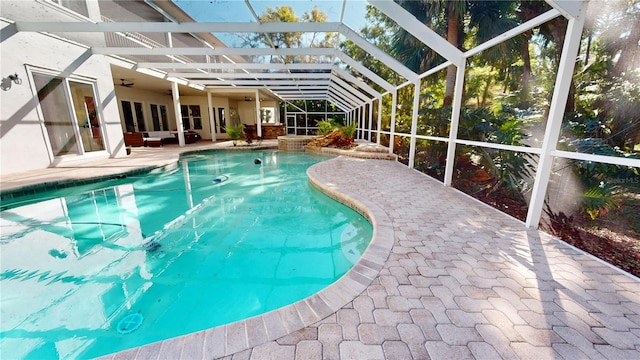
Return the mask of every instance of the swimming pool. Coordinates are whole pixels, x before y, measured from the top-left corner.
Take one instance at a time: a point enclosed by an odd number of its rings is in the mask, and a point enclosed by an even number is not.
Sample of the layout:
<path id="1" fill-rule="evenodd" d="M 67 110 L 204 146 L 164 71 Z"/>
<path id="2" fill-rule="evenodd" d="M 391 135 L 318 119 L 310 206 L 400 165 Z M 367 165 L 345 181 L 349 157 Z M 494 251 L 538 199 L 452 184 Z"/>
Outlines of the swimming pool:
<path id="1" fill-rule="evenodd" d="M 261 152 L 218 152 L 184 156 L 176 166 L 132 177 L 38 194 L 18 200 L 15 205 L 3 203 L 0 243 L 1 356 L 15 358 L 84 358 L 93 357 L 235 321 L 281 307 L 313 294 L 336 280 L 356 262 L 372 238 L 372 226 L 358 213 L 328 198 L 309 185 L 305 172 L 309 166 L 327 158 L 305 154 L 265 151 Z M 142 320 L 139 328 L 124 326 L 122 320 L 137 313 Z"/>

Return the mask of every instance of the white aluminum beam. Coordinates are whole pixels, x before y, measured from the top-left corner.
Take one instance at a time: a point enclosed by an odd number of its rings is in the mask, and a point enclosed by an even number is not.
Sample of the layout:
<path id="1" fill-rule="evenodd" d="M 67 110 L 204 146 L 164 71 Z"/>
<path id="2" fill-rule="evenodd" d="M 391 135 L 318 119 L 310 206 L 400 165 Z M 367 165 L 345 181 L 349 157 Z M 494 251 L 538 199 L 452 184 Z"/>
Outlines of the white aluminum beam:
<path id="1" fill-rule="evenodd" d="M 382 95 L 377 91 L 361 80 L 357 78 L 351 74 L 337 67 L 334 67 L 333 72 L 338 76 L 354 84 L 363 90 L 371 95 L 376 98 Z"/>
<path id="2" fill-rule="evenodd" d="M 297 98 L 306 96 L 319 97 L 325 97 L 327 93 L 326 91 L 322 93 L 313 93 L 309 94 L 303 93 L 293 93 L 281 94 L 283 95 L 278 94 L 282 99 L 286 99 Z"/>
<path id="3" fill-rule="evenodd" d="M 389 17 L 423 43 L 448 60 L 459 66 L 463 61 L 462 52 L 431 29 L 420 21 L 412 14 L 393 1 L 381 0 L 366 0 L 372 5 Z M 416 79 L 406 78 L 412 82 Z"/>
<path id="4" fill-rule="evenodd" d="M 640 168 L 640 160 L 634 158 L 620 157 L 607 156 L 592 154 L 563 151 L 555 150 L 551 152 L 552 156 L 560 157 L 577 160 L 596 162 L 607 164 L 634 167 Z"/>
<path id="5" fill-rule="evenodd" d="M 418 117 L 419 115 L 420 91 L 421 88 L 419 79 L 414 84 L 414 94 L 410 135 L 411 135 L 410 139 L 409 160 L 408 164 L 409 168 L 414 169 L 415 156 L 416 138 Z"/>
<path id="6" fill-rule="evenodd" d="M 251 86 L 274 85 L 282 85 L 291 84 L 295 87 L 295 84 L 318 85 L 323 85 L 328 86 L 329 82 L 328 80 L 299 80 L 292 84 L 292 81 L 293 80 L 287 79 L 275 80 L 237 80 L 233 81 L 215 80 L 195 80 L 189 81 L 193 84 L 208 85 L 230 85 L 228 86 L 237 85 Z"/>
<path id="7" fill-rule="evenodd" d="M 330 92 L 341 95 L 344 98 L 349 100 L 349 103 L 353 104 L 355 106 L 360 106 L 363 102 L 356 98 L 351 94 L 347 92 L 343 89 L 339 87 L 333 86 L 330 84 L 327 90 Z"/>
<path id="8" fill-rule="evenodd" d="M 339 77 L 335 74 L 331 77 L 332 81 L 351 92 L 355 95 L 362 100 L 366 102 L 371 101 L 372 97 L 367 93 L 363 93 L 363 92 L 359 90 L 358 84 L 353 85 L 348 83 L 341 78 Z"/>
<path id="9" fill-rule="evenodd" d="M 349 84 L 345 82 L 339 78 L 335 76 L 334 75 L 331 79 L 333 83 L 334 83 L 345 89 L 364 102 L 367 102 L 371 100 L 371 98 L 367 96 Z"/>
<path id="10" fill-rule="evenodd" d="M 278 93 L 286 95 L 294 93 L 306 93 L 304 94 L 319 93 L 325 92 L 327 91 L 327 87 L 322 88 L 308 89 L 302 90 L 295 88 L 290 88 L 279 90 Z"/>
<path id="11" fill-rule="evenodd" d="M 329 80 L 331 77 L 331 73 L 258 73 L 254 72 L 244 73 L 200 73 L 193 72 L 189 73 L 168 73 L 167 76 L 186 78 L 191 79 L 191 78 L 196 79 L 245 79 L 249 78 L 264 79 L 324 79 Z"/>
<path id="12" fill-rule="evenodd" d="M 284 85 L 280 86 L 270 86 L 269 89 L 274 91 L 293 90 L 301 91 L 314 90 L 322 90 L 326 89 L 326 85 L 322 86 L 308 85 L 300 85 L 296 87 L 295 83 L 287 86 Z"/>
<path id="13" fill-rule="evenodd" d="M 336 49 L 336 54 L 335 56 L 348 65 L 352 67 L 356 70 L 361 74 L 380 86 L 389 92 L 395 91 L 395 87 L 382 78 L 365 67 L 361 64 L 342 52 Z"/>
<path id="14" fill-rule="evenodd" d="M 302 56 L 306 55 L 317 56 L 329 56 L 334 54 L 334 48 L 280 48 L 278 49 L 270 48 L 189 48 L 185 47 L 181 48 L 143 48 L 121 47 L 94 47 L 92 50 L 93 54 L 106 55 L 136 55 L 140 56 L 179 55 L 187 56 L 210 55 L 244 55 L 267 56 L 271 55 L 278 56 Z"/>
<path id="15" fill-rule="evenodd" d="M 575 61 L 580 45 L 582 32 L 584 25 L 584 17 L 569 18 L 561 56 L 550 106 L 547 124 L 537 168 L 525 225 L 529 228 L 537 228 L 539 225 L 554 160 L 552 153 L 556 150 L 567 100 L 575 66 Z"/>
<path id="16" fill-rule="evenodd" d="M 95 23 L 89 22 L 16 22 L 16 30 L 21 32 L 120 32 L 161 33 L 171 32 L 176 33 L 267 33 L 290 32 L 336 32 L 340 30 L 341 23 L 335 22 L 282 22 L 266 23 L 244 22 L 185 22 L 181 23 L 167 22 L 99 22 Z"/>
<path id="17" fill-rule="evenodd" d="M 180 97 L 178 84 L 174 82 L 171 82 L 171 89 L 174 108 L 175 121 L 178 137 L 180 147 L 184 147 L 185 145 L 184 129 L 182 119 Z"/>
<path id="18" fill-rule="evenodd" d="M 143 62 L 135 64 L 137 68 L 173 69 L 215 69 L 260 70 L 331 70 L 335 65 L 331 63 L 293 63 L 289 64 L 277 63 L 169 63 L 167 62 L 163 63 Z"/>
<path id="19" fill-rule="evenodd" d="M 351 107 L 344 103 L 336 99 L 330 94 L 328 94 L 327 97 L 327 99 L 340 108 L 340 109 L 346 113 L 348 113 L 351 109 Z"/>
<path id="20" fill-rule="evenodd" d="M 330 95 L 334 97 L 332 98 L 339 99 L 345 104 L 348 104 L 352 109 L 358 106 L 359 104 L 347 98 L 333 89 L 328 89 L 328 95 Z"/>
<path id="21" fill-rule="evenodd" d="M 395 121 L 397 109 L 397 90 L 395 89 L 391 92 L 392 98 L 392 105 L 390 119 L 389 152 L 391 154 L 393 154 L 394 148 L 395 124 Z"/>
<path id="22" fill-rule="evenodd" d="M 368 140 L 370 143 L 372 139 L 373 111 L 373 100 L 367 104 L 368 108 L 368 117 L 369 115 L 368 122 Z"/>
<path id="23" fill-rule="evenodd" d="M 344 88 L 332 82 L 328 85 L 328 89 L 332 89 L 343 94 L 360 106 L 370 100 L 370 99 L 365 98 L 365 99 L 358 98 L 355 93 L 354 95 L 351 91 L 352 88 Z"/>
<path id="24" fill-rule="evenodd" d="M 555 18 L 561 14 L 557 9 L 552 9 L 510 30 L 487 41 L 464 53 L 463 57 L 468 58 L 505 41 L 543 24 Z"/>
<path id="25" fill-rule="evenodd" d="M 581 16 L 585 7 L 587 1 L 573 0 L 544 0 L 549 4 L 556 9 L 562 13 L 562 15 L 568 19 L 573 18 L 577 18 Z"/>
<path id="26" fill-rule="evenodd" d="M 377 129 L 377 133 L 376 142 L 379 146 L 381 143 L 380 137 L 382 124 L 381 125 L 382 117 L 382 113 L 383 109 L 382 104 L 382 96 L 377 99 L 378 103 L 378 108 Z"/>
<path id="27" fill-rule="evenodd" d="M 360 103 L 356 100 L 352 98 L 347 94 L 343 92 L 342 92 L 338 89 L 332 88 L 334 87 L 329 87 L 328 89 L 328 93 L 333 95 L 343 100 L 343 102 L 349 104 L 354 108 L 360 105 Z"/>
<path id="28" fill-rule="evenodd" d="M 494 149 L 506 150 L 515 152 L 519 152 L 535 154 L 540 154 L 542 149 L 531 147 L 510 145 L 497 143 L 490 143 L 470 140 L 456 139 L 456 144 L 462 144 L 471 146 L 484 147 Z M 449 140 L 438 137 L 426 137 L 430 140 L 443 141 Z"/>
<path id="29" fill-rule="evenodd" d="M 209 127 L 212 138 L 212 142 L 216 143 L 216 135 L 217 127 L 215 113 L 215 108 L 213 104 L 212 95 L 211 91 L 207 91 L 207 99 Z"/>
<path id="30" fill-rule="evenodd" d="M 453 176 L 456 147 L 456 143 L 455 141 L 458 135 L 458 131 L 460 115 L 463 99 L 464 84 L 465 74 L 466 62 L 463 62 L 462 66 L 457 67 L 451 116 L 450 127 L 449 140 L 445 167 L 444 184 L 446 186 L 452 186 L 452 180 Z"/>
<path id="31" fill-rule="evenodd" d="M 315 94 L 313 95 L 290 95 L 283 98 L 283 99 L 288 100 L 305 99 L 324 100 L 325 100 L 327 94 L 317 95 L 319 94 Z"/>
<path id="32" fill-rule="evenodd" d="M 421 74 L 420 75 L 421 80 L 422 79 L 431 75 L 437 73 L 437 72 L 447 68 L 451 65 L 453 65 L 453 63 L 449 61 L 447 61 Z"/>
<path id="33" fill-rule="evenodd" d="M 388 54 L 372 44 L 347 26 L 343 24 L 340 27 L 341 31 L 340 32 L 347 38 L 376 58 L 382 61 L 387 66 L 394 71 L 410 81 L 414 81 L 418 78 L 417 74 L 409 69 L 403 64 Z"/>

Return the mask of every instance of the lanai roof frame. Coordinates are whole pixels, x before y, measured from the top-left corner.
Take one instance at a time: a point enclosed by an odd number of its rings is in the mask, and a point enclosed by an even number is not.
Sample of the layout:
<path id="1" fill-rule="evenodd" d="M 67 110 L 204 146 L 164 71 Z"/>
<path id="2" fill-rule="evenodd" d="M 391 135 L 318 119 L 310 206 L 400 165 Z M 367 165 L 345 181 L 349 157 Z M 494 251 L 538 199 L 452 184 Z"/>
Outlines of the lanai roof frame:
<path id="1" fill-rule="evenodd" d="M 88 23 L 84 22 L 50 23 L 16 22 L 12 31 L 80 32 L 110 32 L 117 31 L 198 33 L 205 32 L 335 32 L 340 34 L 380 60 L 407 81 L 399 86 L 393 85 L 336 48 L 298 48 L 294 49 L 268 48 L 161 48 L 154 54 L 179 55 L 197 54 L 230 56 L 243 54 L 254 55 L 314 54 L 333 58 L 334 62 L 330 75 L 321 78 L 326 89 L 325 99 L 351 112 L 387 95 L 392 95 L 391 128 L 389 132 L 393 137 L 397 89 L 410 83 L 418 87 L 421 79 L 438 70 L 431 69 L 421 75 L 415 73 L 365 39 L 343 22 L 344 10 L 347 0 L 343 0 L 343 6 L 340 22 L 314 23 L 221 23 Z M 457 145 L 465 142 L 457 138 L 457 130 L 461 107 L 463 84 L 467 59 L 480 52 L 559 16 L 567 17 L 568 25 L 550 107 L 550 113 L 542 146 L 528 151 L 540 155 L 526 226 L 531 227 L 538 226 L 551 169 L 551 163 L 555 157 L 596 161 L 611 164 L 638 166 L 631 159 L 563 152 L 556 149 L 563 113 L 575 64 L 574 60 L 584 24 L 585 6 L 588 1 L 560 0 L 545 0 L 552 9 L 484 43 L 464 52 L 454 47 L 395 2 L 382 0 L 366 0 L 419 40 L 445 58 L 447 63 L 437 66 L 439 71 L 451 65 L 457 67 L 457 74 L 453 105 L 450 121 L 448 159 L 452 159 Z M 413 102 L 409 167 L 413 167 L 413 156 L 415 146 L 419 96 L 417 91 Z M 302 81 L 319 82 L 319 79 L 292 81 L 290 88 L 298 92 L 300 98 L 314 98 L 320 94 L 317 87 L 310 88 L 307 97 Z M 254 68 L 259 70 L 263 66 L 256 63 L 237 63 L 232 65 L 221 65 L 221 68 L 238 68 L 260 81 L 261 73 L 246 71 Z M 92 47 L 92 53 L 105 55 L 122 54 L 132 50 Z M 292 80 L 301 73 L 289 70 L 299 66 L 299 70 L 313 72 L 309 67 L 291 64 L 280 64 L 281 69 L 291 73 Z M 353 68 L 367 81 L 362 80 L 335 66 L 336 61 Z M 446 164 L 444 185 L 450 186 L 453 170 L 453 161 Z M 375 83 L 387 92 L 381 93 L 370 86 L 368 82 Z M 263 80 L 261 86 L 268 88 L 279 83 Z M 223 80 L 233 85 L 241 85 L 241 81 L 228 78 Z M 481 143 L 485 147 L 494 148 L 505 147 L 499 144 Z M 133 50 L 142 54 L 150 54 L 148 50 Z M 287 90 L 287 86 L 277 85 L 281 91 Z M 282 94 L 288 99 L 292 99 L 291 93 Z M 153 64 L 145 63 L 144 67 L 153 68 Z M 345 83 L 354 91 L 346 90 Z M 189 65 L 178 65 L 183 69 Z M 361 92 L 369 95 L 360 96 Z"/>

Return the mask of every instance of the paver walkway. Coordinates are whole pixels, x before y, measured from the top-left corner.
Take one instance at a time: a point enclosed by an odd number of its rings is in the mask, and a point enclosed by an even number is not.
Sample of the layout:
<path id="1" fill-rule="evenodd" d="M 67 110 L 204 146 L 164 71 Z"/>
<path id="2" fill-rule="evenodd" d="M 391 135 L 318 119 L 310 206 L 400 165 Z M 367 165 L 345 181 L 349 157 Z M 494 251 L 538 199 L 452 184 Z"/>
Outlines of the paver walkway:
<path id="1" fill-rule="evenodd" d="M 640 359 L 640 282 L 542 232 L 524 229 L 523 224 L 397 163 L 388 161 L 337 158 L 314 166 L 309 173 L 317 180 L 334 185 L 334 189 L 356 199 L 372 202 L 385 211 L 393 224 L 394 240 L 392 251 L 379 274 L 365 291 L 335 313 L 312 325 L 284 337 L 235 354 L 226 359 L 488 359 L 584 359 Z"/>
<path id="2" fill-rule="evenodd" d="M 370 217 L 374 225 L 374 243 L 352 272 L 317 296 L 261 317 L 168 340 L 108 356 L 103 359 L 290 359 L 516 359 L 640 359 L 640 281 L 539 231 L 525 229 L 523 224 L 466 196 L 396 162 L 339 157 L 313 166 L 308 172 L 311 180 L 333 196 L 355 204 Z"/>

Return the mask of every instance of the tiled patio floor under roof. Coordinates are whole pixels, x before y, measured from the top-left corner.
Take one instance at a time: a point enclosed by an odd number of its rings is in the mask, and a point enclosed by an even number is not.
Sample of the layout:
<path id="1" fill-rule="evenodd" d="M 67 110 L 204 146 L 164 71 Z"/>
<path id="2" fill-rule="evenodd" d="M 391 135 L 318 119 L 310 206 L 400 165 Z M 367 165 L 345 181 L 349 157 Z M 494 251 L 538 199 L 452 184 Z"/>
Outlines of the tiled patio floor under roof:
<path id="1" fill-rule="evenodd" d="M 313 166 L 308 172 L 312 182 L 335 197 L 356 205 L 374 224 L 374 241 L 362 259 L 345 277 L 320 293 L 296 304 L 252 319 L 168 340 L 108 356 L 102 359 L 418 359 L 519 359 L 640 359 L 640 281 L 537 230 L 527 230 L 522 223 L 396 162 L 338 157 Z M 148 160 L 175 161 L 176 155 L 185 149 L 167 147 L 160 149 L 144 149 L 130 157 L 82 164 L 84 175 L 120 167 L 133 169 Z M 2 177 L 2 186 L 16 182 L 16 178 Z M 25 173 L 18 181 L 28 182 Z"/>

